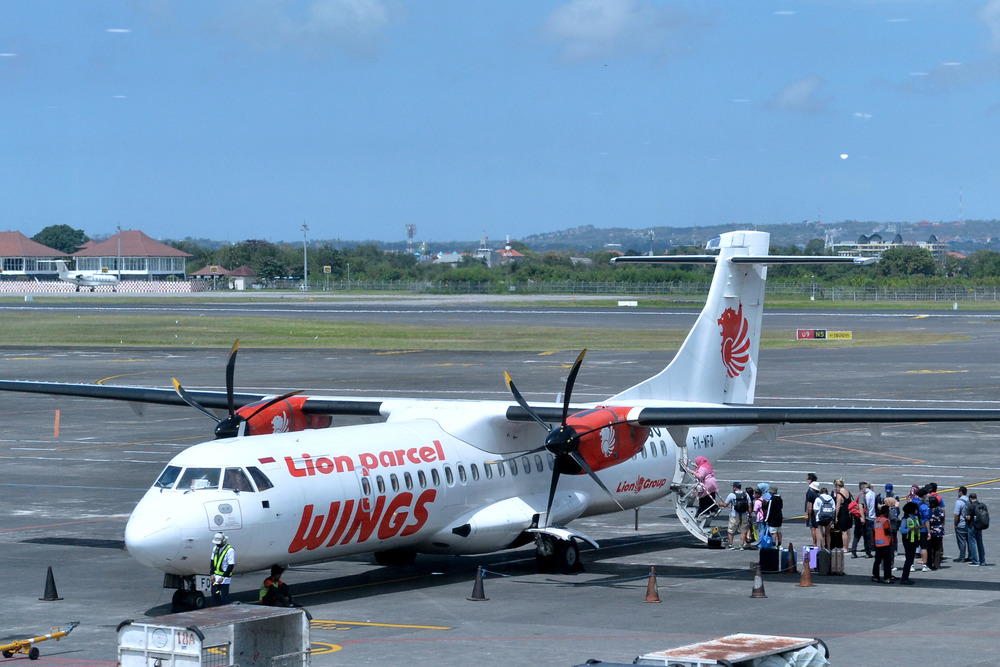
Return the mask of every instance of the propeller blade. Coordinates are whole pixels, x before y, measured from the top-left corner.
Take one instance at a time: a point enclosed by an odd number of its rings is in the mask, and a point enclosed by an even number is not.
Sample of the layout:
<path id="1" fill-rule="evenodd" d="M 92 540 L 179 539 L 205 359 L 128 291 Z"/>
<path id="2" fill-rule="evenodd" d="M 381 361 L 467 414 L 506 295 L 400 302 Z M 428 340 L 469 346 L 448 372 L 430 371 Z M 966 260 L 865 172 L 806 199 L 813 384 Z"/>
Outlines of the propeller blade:
<path id="1" fill-rule="evenodd" d="M 566 425 L 571 396 L 574 384 L 587 350 L 583 349 L 575 361 L 567 378 L 566 388 L 564 395 L 562 418 L 562 424 Z"/>
<path id="2" fill-rule="evenodd" d="M 526 401 L 514 384 L 509 374 L 505 370 L 505 377 L 506 383 L 514 398 L 518 405 L 523 409 L 537 422 L 544 428 L 547 430 L 552 430 L 549 424 L 542 420 Z"/>
<path id="3" fill-rule="evenodd" d="M 249 416 L 245 417 L 246 421 L 250 421 L 255 416 L 259 413 L 275 404 L 280 402 L 290 397 L 303 393 L 304 390 L 296 390 L 274 398 L 265 403 L 259 407 L 252 413 Z"/>
<path id="4" fill-rule="evenodd" d="M 226 387 L 228 402 L 228 410 L 231 417 L 235 412 L 234 393 L 234 379 L 235 363 L 240 341 L 237 339 L 230 353 L 226 368 Z"/>
<path id="5" fill-rule="evenodd" d="M 596 474 L 586 461 L 577 451 L 572 451 L 569 455 L 598 485 L 612 500 L 622 511 L 624 508 L 617 500 Z"/>
<path id="6" fill-rule="evenodd" d="M 216 415 L 193 399 L 174 377 L 172 380 L 175 390 L 182 400 L 191 407 L 195 408 L 208 416 L 217 422 L 223 421 Z"/>

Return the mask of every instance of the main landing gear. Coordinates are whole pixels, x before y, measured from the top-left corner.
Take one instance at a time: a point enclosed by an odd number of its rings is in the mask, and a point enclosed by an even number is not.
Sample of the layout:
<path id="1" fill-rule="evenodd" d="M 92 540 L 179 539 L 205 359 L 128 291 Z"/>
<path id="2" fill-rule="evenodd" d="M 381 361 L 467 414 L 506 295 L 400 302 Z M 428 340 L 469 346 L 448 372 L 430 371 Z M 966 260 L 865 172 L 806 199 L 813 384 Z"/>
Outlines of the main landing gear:
<path id="1" fill-rule="evenodd" d="M 565 540 L 559 539 L 547 534 L 535 533 L 536 555 L 536 564 L 540 573 L 570 573 L 582 571 L 583 567 L 580 561 L 580 555 L 578 543 L 574 539 Z"/>

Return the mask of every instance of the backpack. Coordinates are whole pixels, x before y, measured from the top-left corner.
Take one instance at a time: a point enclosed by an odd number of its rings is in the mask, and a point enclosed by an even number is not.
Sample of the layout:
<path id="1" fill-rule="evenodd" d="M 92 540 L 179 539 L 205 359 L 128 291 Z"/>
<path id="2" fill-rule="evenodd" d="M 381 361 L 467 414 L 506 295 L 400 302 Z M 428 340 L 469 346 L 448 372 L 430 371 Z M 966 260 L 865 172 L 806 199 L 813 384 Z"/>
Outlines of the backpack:
<path id="1" fill-rule="evenodd" d="M 768 525 L 777 527 L 783 523 L 783 501 L 780 495 L 772 494 L 765 520 Z"/>
<path id="2" fill-rule="evenodd" d="M 734 511 L 739 515 L 746 514 L 749 510 L 748 494 L 741 491 L 735 495 L 735 498 L 733 506 Z"/>
<path id="3" fill-rule="evenodd" d="M 989 528 L 990 518 L 988 509 L 986 505 L 977 501 L 974 508 L 975 514 L 975 527 L 982 530 Z"/>
<path id="4" fill-rule="evenodd" d="M 848 505 L 848 509 L 849 513 L 855 517 L 860 518 L 861 516 L 861 512 L 859 508 L 857 499 L 853 499 Z"/>
<path id="5" fill-rule="evenodd" d="M 836 509 L 834 500 L 831 496 L 826 499 L 821 499 L 821 505 L 816 517 L 818 525 L 828 525 L 834 518 Z"/>

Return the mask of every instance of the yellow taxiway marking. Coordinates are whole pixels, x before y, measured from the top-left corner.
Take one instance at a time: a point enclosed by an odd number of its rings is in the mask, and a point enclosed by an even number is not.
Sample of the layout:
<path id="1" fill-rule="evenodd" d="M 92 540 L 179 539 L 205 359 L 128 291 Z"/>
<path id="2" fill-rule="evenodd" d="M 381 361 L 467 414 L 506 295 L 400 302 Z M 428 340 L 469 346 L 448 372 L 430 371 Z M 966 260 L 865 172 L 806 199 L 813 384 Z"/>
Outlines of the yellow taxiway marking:
<path id="1" fill-rule="evenodd" d="M 341 625 L 371 627 L 379 627 L 409 629 L 444 630 L 450 630 L 454 628 L 447 626 L 439 626 L 385 623 L 369 622 L 361 622 L 330 620 L 313 619 L 310 624 L 310 627 L 316 629 L 338 629 L 334 626 Z"/>
<path id="2" fill-rule="evenodd" d="M 944 374 L 965 373 L 969 371 L 965 370 L 934 370 L 927 369 L 923 370 L 917 370 L 905 371 L 905 373 L 910 374 Z"/>
<path id="3" fill-rule="evenodd" d="M 413 349 L 409 350 L 394 350 L 374 352 L 372 354 L 375 356 L 384 356 L 406 354 L 411 354 L 420 352 L 420 350 Z"/>
<path id="4" fill-rule="evenodd" d="M 545 351 L 538 354 L 537 356 L 549 356 L 557 353 L 558 352 L 554 350 L 552 351 Z"/>

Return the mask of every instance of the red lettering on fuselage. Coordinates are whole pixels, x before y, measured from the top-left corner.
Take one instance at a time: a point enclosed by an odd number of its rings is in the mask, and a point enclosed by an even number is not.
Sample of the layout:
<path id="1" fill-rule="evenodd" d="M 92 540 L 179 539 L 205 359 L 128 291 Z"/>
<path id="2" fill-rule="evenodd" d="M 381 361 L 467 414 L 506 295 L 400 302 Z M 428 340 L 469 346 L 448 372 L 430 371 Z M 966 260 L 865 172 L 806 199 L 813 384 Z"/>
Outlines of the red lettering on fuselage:
<path id="1" fill-rule="evenodd" d="M 316 514 L 314 504 L 309 504 L 304 507 L 298 528 L 288 548 L 288 553 L 296 553 L 303 549 L 312 550 L 321 546 L 333 532 L 326 546 L 331 547 L 338 543 L 345 545 L 352 542 L 362 543 L 370 539 L 377 527 L 378 540 L 386 540 L 396 536 L 409 536 L 420 530 L 426 523 L 429 517 L 428 504 L 435 500 L 437 492 L 434 488 L 422 491 L 414 503 L 413 494 L 407 491 L 397 495 L 387 503 L 387 496 L 376 497 L 373 511 L 366 511 L 353 499 L 331 502 L 327 514 Z M 333 531 L 335 523 L 338 527 Z"/>
<path id="2" fill-rule="evenodd" d="M 446 457 L 441 442 L 435 439 L 432 446 L 411 447 L 407 449 L 385 450 L 376 453 L 364 452 L 357 455 L 357 465 L 368 471 L 380 468 L 389 468 L 408 465 L 444 461 Z M 309 453 L 303 453 L 298 460 L 288 456 L 284 457 L 287 469 L 292 476 L 298 478 L 314 476 L 318 474 L 353 472 L 356 467 L 355 461 L 349 456 L 321 457 L 313 458 Z"/>

